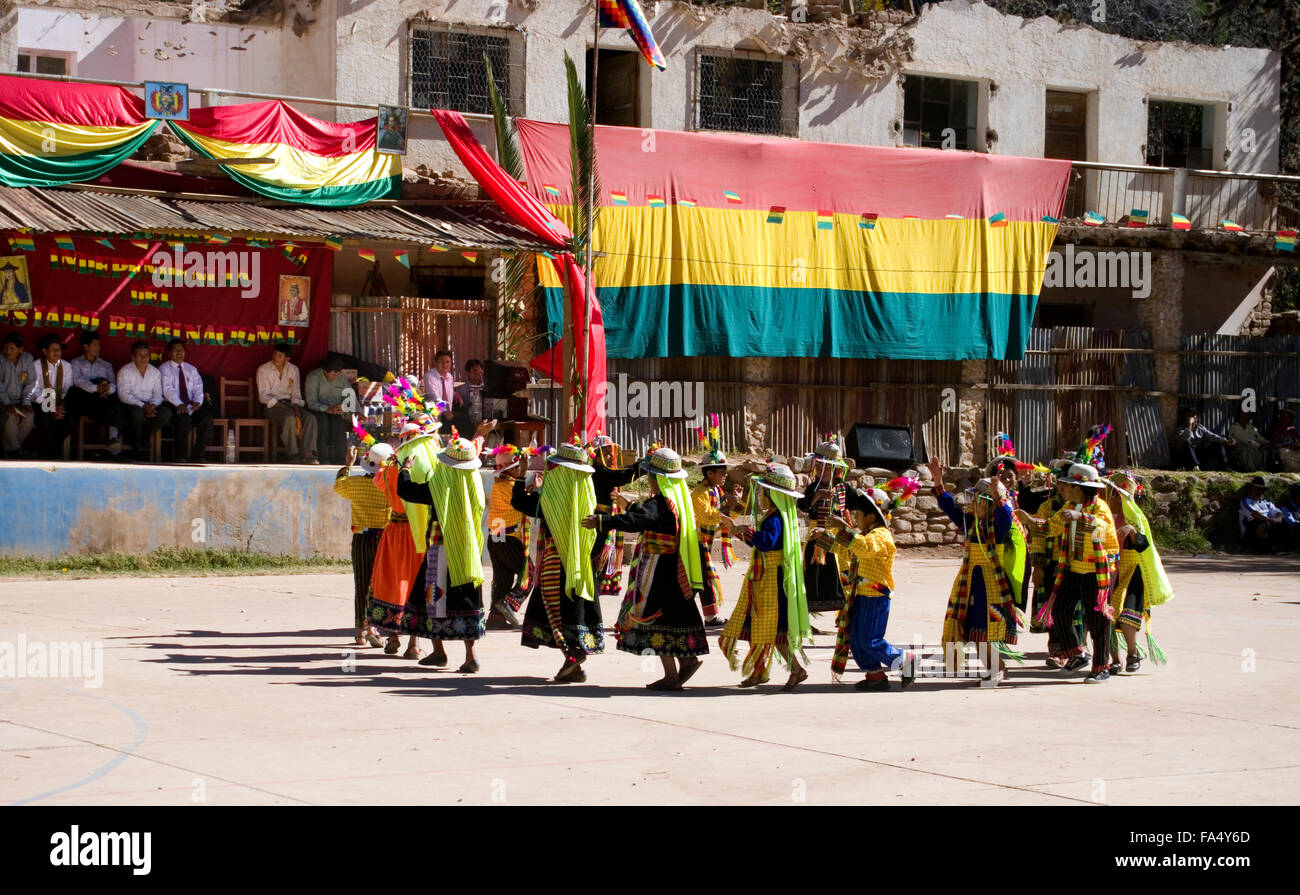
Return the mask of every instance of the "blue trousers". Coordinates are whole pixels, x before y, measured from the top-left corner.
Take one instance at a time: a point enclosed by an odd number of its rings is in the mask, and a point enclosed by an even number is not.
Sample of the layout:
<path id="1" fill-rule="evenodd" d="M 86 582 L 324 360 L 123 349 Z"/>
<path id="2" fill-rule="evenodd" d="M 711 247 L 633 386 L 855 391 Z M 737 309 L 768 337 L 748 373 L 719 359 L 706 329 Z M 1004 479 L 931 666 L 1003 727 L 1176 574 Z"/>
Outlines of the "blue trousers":
<path id="1" fill-rule="evenodd" d="M 854 598 L 850 608 L 849 627 L 849 644 L 854 660 L 863 671 L 872 672 L 882 669 L 889 670 L 904 652 L 888 642 L 885 638 L 891 600 L 887 597 L 869 597 L 859 596 Z"/>

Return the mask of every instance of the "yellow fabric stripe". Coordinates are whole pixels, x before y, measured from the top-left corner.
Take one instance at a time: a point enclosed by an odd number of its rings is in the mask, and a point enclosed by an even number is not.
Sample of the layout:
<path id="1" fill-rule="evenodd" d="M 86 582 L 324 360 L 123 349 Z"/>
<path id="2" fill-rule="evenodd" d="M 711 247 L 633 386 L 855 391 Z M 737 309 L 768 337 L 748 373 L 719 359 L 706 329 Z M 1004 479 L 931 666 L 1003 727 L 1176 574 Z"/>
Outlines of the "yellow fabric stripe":
<path id="1" fill-rule="evenodd" d="M 157 123 L 151 120 L 132 126 L 91 126 L 71 125 L 41 121 L 32 121 L 0 117 L 0 153 L 18 156 L 59 157 L 72 156 L 109 150 L 136 137 Z"/>
<path id="2" fill-rule="evenodd" d="M 859 228 L 857 215 L 836 214 L 833 231 L 816 230 L 816 211 L 786 211 L 783 224 L 767 224 L 767 210 L 625 207 L 602 207 L 594 248 L 609 253 L 594 266 L 597 287 L 654 286 L 681 283 L 768 288 L 819 288 L 882 292 L 946 294 L 954 293 L 1038 294 L 1041 276 L 1058 225 L 1040 222 L 1012 222 L 1006 227 L 990 227 L 985 220 L 921 220 L 879 219 L 874 229 Z M 552 265 L 540 265 L 542 286 L 557 287 L 561 285 Z M 553 205 L 548 207 L 567 224 L 572 224 L 570 205 Z"/>
<path id="3" fill-rule="evenodd" d="M 336 157 L 321 157 L 281 143 L 244 144 L 202 136 L 186 129 L 186 136 L 204 151 L 217 158 L 274 158 L 274 165 L 228 165 L 231 169 L 252 178 L 275 183 L 280 186 L 296 189 L 312 189 L 335 186 L 353 186 L 401 175 L 401 156 L 379 154 L 370 149 Z"/>

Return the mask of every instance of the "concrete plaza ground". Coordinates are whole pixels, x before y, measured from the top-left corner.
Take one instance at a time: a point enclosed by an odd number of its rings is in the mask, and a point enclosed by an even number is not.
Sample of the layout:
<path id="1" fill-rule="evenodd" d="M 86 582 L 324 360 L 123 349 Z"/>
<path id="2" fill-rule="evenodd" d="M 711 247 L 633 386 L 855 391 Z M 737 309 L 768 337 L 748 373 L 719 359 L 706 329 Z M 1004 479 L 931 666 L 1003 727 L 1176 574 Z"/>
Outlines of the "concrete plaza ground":
<path id="1" fill-rule="evenodd" d="M 1044 635 L 1024 639 L 1031 660 L 992 691 L 971 680 L 921 680 L 907 692 L 863 693 L 829 683 L 833 636 L 817 637 L 810 681 L 789 695 L 775 684 L 745 692 L 714 648 L 686 693 L 660 694 L 643 689 L 659 672 L 658 662 L 612 651 L 590 660 L 586 685 L 548 684 L 559 663 L 557 652 L 523 649 L 516 633 L 492 632 L 480 648 L 481 673 L 470 677 L 351 646 L 351 575 L 0 581 L 0 642 L 102 641 L 103 685 L 93 689 L 74 679 L 0 678 L 0 802 L 27 804 L 408 804 L 663 803 L 690 804 L 1293 804 L 1300 800 L 1300 653 L 1300 559 L 1170 558 L 1176 600 L 1158 611 L 1155 630 L 1171 661 L 1094 687 L 1043 668 Z M 936 641 L 957 558 L 904 551 L 899 561 L 890 639 Z M 724 574 L 726 593 L 736 594 L 742 570 Z M 617 601 L 607 597 L 602 606 L 611 620 Z M 452 669 L 462 649 L 451 644 Z"/>

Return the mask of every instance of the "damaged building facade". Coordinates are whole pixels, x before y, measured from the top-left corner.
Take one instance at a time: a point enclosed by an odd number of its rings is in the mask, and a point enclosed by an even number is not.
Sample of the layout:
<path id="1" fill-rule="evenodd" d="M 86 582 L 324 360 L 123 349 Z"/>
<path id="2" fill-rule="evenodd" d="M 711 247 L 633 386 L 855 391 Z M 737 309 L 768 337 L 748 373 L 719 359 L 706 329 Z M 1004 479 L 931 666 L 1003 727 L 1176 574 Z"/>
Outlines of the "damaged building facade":
<path id="1" fill-rule="evenodd" d="M 918 17 L 897 12 L 851 14 L 825 3 L 791 5 L 774 14 L 764 3 L 723 6 L 654 0 L 642 4 L 668 64 L 663 73 L 645 67 L 626 33 L 602 31 L 596 90 L 598 123 L 649 129 L 732 131 L 817 141 L 1061 158 L 1077 162 L 1036 319 L 1038 327 L 1073 326 L 1145 334 L 1162 421 L 1171 426 L 1179 403 L 1179 341 L 1195 333 L 1260 333 L 1268 326 L 1270 282 L 1278 257 L 1265 233 L 1295 222 L 1277 200 L 1281 57 L 1272 50 L 1141 42 L 1046 18 L 1024 20 L 966 0 L 926 3 Z M 272 0 L 268 2 L 94 3 L 63 0 L 29 5 L 0 1 L 0 67 L 118 81 L 185 80 L 203 104 L 241 101 L 239 93 L 314 98 L 356 106 L 290 101 L 316 117 L 355 120 L 379 102 L 463 111 L 482 143 L 493 145 L 483 59 L 489 57 L 511 114 L 550 122 L 567 119 L 563 55 L 592 71 L 592 5 L 584 0 Z M 816 432 L 853 420 L 908 423 L 931 449 L 952 461 L 979 462 L 995 430 L 1016 426 L 1016 399 L 997 397 L 998 381 L 1018 374 L 990 361 L 910 362 L 757 358 L 611 359 L 611 370 L 641 377 L 717 383 L 705 404 L 728 407 L 725 439 L 736 447 L 790 453 L 810 449 Z M 467 179 L 431 117 L 412 115 L 405 164 L 407 189 L 453 188 Z M 1066 442 L 1106 411 L 1084 403 L 1076 411 L 1058 408 L 1055 439 Z M 686 425 L 667 424 L 660 430 L 627 429 L 628 442 L 656 436 L 689 447 Z M 340 269 L 338 291 L 360 293 L 367 269 Z M 378 269 L 391 284 L 411 275 L 389 258 Z M 1124 226 L 1134 208 L 1149 212 L 1147 229 Z M 1174 213 L 1191 219 L 1191 231 L 1170 230 Z M 1241 223 L 1244 233 L 1221 233 L 1223 218 Z M 1100 213 L 1107 223 L 1085 227 L 1085 212 Z M 956 395 L 959 413 L 943 411 L 948 394 Z"/>

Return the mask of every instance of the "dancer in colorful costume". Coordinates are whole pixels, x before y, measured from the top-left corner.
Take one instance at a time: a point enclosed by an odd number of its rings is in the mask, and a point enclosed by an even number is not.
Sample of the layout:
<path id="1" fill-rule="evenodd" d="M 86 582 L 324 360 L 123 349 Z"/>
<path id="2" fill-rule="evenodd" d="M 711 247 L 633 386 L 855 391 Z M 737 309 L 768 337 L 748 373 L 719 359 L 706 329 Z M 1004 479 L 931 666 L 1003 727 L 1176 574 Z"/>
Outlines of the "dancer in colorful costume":
<path id="1" fill-rule="evenodd" d="M 1108 662 L 1113 611 L 1109 601 L 1119 550 L 1111 514 L 1104 500 L 1099 499 L 1105 485 L 1094 467 L 1076 463 L 1057 481 L 1066 503 L 1048 522 L 1048 549 L 1056 563 L 1056 576 L 1051 595 L 1040 616 L 1045 625 L 1053 629 L 1063 671 L 1072 672 L 1088 664 L 1085 647 L 1078 637 L 1074 619 L 1076 609 L 1081 605 L 1085 627 L 1092 637 L 1094 650 L 1087 683 L 1099 683 L 1109 681 Z"/>
<path id="2" fill-rule="evenodd" d="M 889 523 L 892 509 L 915 492 L 919 486 L 917 480 L 899 477 L 880 489 L 855 490 L 847 496 L 847 509 L 852 519 L 830 516 L 825 530 L 818 530 L 811 538 L 818 550 L 839 552 L 847 581 L 847 605 L 836 614 L 837 638 L 832 660 L 832 680 L 840 683 L 850 653 L 866 677 L 854 686 L 860 691 L 882 691 L 890 689 L 886 673 L 897 669 L 901 674 L 901 686 L 905 689 L 915 680 L 915 657 L 885 640 L 894 585 L 893 569 L 896 547 Z M 899 495 L 896 499 L 888 492 L 898 489 Z"/>
<path id="3" fill-rule="evenodd" d="M 465 645 L 465 661 L 457 670 L 462 673 L 476 673 L 480 668 L 475 651 L 475 642 L 487 634 L 482 594 L 483 572 L 481 560 L 485 539 L 482 523 L 485 501 L 480 474 L 482 433 L 495 422 L 490 420 L 480 424 L 480 432 L 473 441 L 452 435 L 444 450 L 437 454 L 437 464 L 420 481 L 405 468 L 399 477 L 398 494 L 409 505 L 427 505 L 432 513 L 425 567 L 425 609 L 416 633 L 434 640 L 436 652 L 444 655 L 443 640 L 461 640 Z M 408 455 L 405 464 L 413 463 L 414 455 Z"/>
<path id="4" fill-rule="evenodd" d="M 1012 510 L 1012 527 L 1005 542 L 999 544 L 999 560 L 1005 572 L 1019 611 L 1018 619 L 1023 627 L 1028 621 L 1027 615 L 1030 578 L 1029 533 L 1023 523 L 1018 519 L 1020 479 L 1022 473 L 1034 469 L 1033 465 L 1019 461 L 1015 455 L 1015 448 L 1009 436 L 1000 432 L 995 437 L 994 442 L 997 455 L 990 463 L 987 472 L 988 477 L 997 479 L 1003 484 L 1004 498 Z"/>
<path id="5" fill-rule="evenodd" d="M 619 466 L 620 447 L 607 435 L 597 435 L 588 446 L 593 468 L 592 482 L 595 490 L 598 513 L 619 513 L 621 508 L 614 498 L 618 487 L 631 483 L 637 476 L 636 466 L 625 469 Z M 597 538 L 592 559 L 593 567 L 600 578 L 600 595 L 621 595 L 625 542 L 624 531 L 610 528 L 603 536 Z"/>
<path id="6" fill-rule="evenodd" d="M 639 533 L 638 561 L 615 627 L 619 650 L 639 655 L 659 655 L 664 669 L 664 677 L 646 686 L 653 690 L 680 690 L 701 665 L 700 655 L 708 653 L 707 638 L 695 595 L 702 582 L 702 565 L 697 534 L 680 455 L 668 448 L 658 448 L 641 461 L 640 468 L 648 476 L 652 494 L 647 500 L 629 505 L 621 514 L 597 513 L 583 519 L 583 526 L 601 533 L 613 529 Z"/>
<path id="7" fill-rule="evenodd" d="M 351 528 L 353 533 L 351 553 L 354 579 L 354 606 L 355 644 L 381 647 L 383 643 L 369 622 L 367 611 L 370 588 L 379 543 L 390 517 L 390 508 L 384 494 L 374 486 L 374 476 L 393 453 L 392 445 L 384 444 L 380 447 L 371 436 L 367 453 L 361 461 L 360 475 L 352 475 L 357 458 L 357 446 L 349 446 L 345 464 L 337 473 L 333 490 L 350 503 Z"/>
<path id="8" fill-rule="evenodd" d="M 962 564 L 950 594 L 944 620 L 941 639 L 956 671 L 964 669 L 964 646 L 969 643 L 987 644 L 981 657 L 986 664 L 988 681 L 994 686 L 1006 678 L 1001 655 L 1021 663 L 1023 655 L 1012 650 L 1018 638 L 1015 598 L 1003 566 L 1001 546 L 1009 539 L 1013 524 L 1013 513 L 1005 498 L 1002 483 L 996 479 L 981 479 L 973 490 L 974 499 L 971 512 L 962 511 L 943 486 L 944 465 L 932 457 L 928 467 L 932 477 L 934 494 L 940 507 L 964 533 Z"/>
<path id="9" fill-rule="evenodd" d="M 799 660 L 808 661 L 803 649 L 811 639 L 795 501 L 801 497 L 794 475 L 786 465 L 769 464 L 764 474 L 750 478 L 750 502 L 756 526 L 743 529 L 742 537 L 752 548 L 750 566 L 735 607 L 719 639 L 719 647 L 734 671 L 741 667 L 747 675 L 739 686 L 752 687 L 768 681 L 773 652 L 779 653 L 791 671 L 784 688 L 791 691 L 809 675 Z M 736 647 L 739 640 L 751 643 L 742 667 L 737 664 Z"/>
<path id="10" fill-rule="evenodd" d="M 690 491 L 696 529 L 699 535 L 703 580 L 700 597 L 706 627 L 723 627 L 726 620 L 718 616 L 723 600 L 719 577 L 712 559 L 712 548 L 715 538 L 720 539 L 723 564 L 729 569 L 736 559 L 731 542 L 732 519 L 727 513 L 731 502 L 723 491 L 727 478 L 727 457 L 721 450 L 717 415 L 711 415 L 707 437 L 703 429 L 696 429 L 705 452 L 700 459 L 701 481 Z M 736 491 L 739 496 L 740 490 L 738 485 Z"/>
<path id="11" fill-rule="evenodd" d="M 1164 664 L 1167 658 L 1153 636 L 1151 624 L 1151 608 L 1168 602 L 1174 594 L 1153 540 L 1149 523 L 1136 500 L 1142 493 L 1142 485 L 1131 472 L 1113 471 L 1107 480 L 1109 488 L 1108 499 L 1114 517 L 1125 520 L 1116 533 L 1121 549 L 1116 582 L 1110 601 L 1115 617 L 1115 630 L 1112 636 L 1110 674 L 1134 673 L 1140 669 L 1142 654 L 1137 642 L 1137 636 L 1145 620 L 1147 634 L 1147 654 L 1155 664 Z M 1126 648 L 1125 660 L 1121 664 L 1120 643 L 1121 634 Z"/>
<path id="12" fill-rule="evenodd" d="M 399 434 L 399 445 L 393 457 L 375 476 L 374 483 L 383 493 L 388 501 L 392 514 L 381 538 L 377 552 L 367 612 L 373 627 L 390 635 L 384 649 L 386 653 L 395 654 L 400 646 L 399 635 L 405 633 L 411 635 L 404 658 L 420 659 L 420 652 L 416 640 L 425 612 L 425 559 L 429 515 L 426 507 L 416 504 L 407 505 L 397 493 L 402 464 L 409 457 L 415 456 L 427 463 L 422 447 L 439 445 L 436 436 L 417 422 L 407 420 Z"/>
<path id="13" fill-rule="evenodd" d="M 515 483 L 511 505 L 526 515 L 539 520 L 540 575 L 525 609 L 522 643 L 529 648 L 548 647 L 561 649 L 565 660 L 554 678 L 558 682 L 581 682 L 587 678 L 582 666 L 588 656 L 604 652 L 604 634 L 598 595 L 599 581 L 593 569 L 592 558 L 597 537 L 595 531 L 581 526 L 580 521 L 595 512 L 596 500 L 589 454 L 580 443 L 564 443 L 546 458 L 549 466 L 542 478 L 540 490 L 530 491 L 522 480 Z"/>
<path id="14" fill-rule="evenodd" d="M 825 527 L 826 521 L 833 516 L 844 517 L 848 492 L 853 490 L 844 480 L 847 468 L 837 436 L 830 434 L 808 458 L 812 459 L 814 470 L 812 478 L 797 502 L 797 509 L 807 515 L 810 527 Z M 810 612 L 838 611 L 844 607 L 845 599 L 842 572 L 835 554 L 823 552 L 814 557 L 812 544 L 805 544 L 803 556 L 805 587 Z"/>
<path id="15" fill-rule="evenodd" d="M 494 480 L 488 497 L 488 552 L 492 567 L 491 606 L 489 624 L 502 623 L 513 627 L 521 624 L 517 614 L 522 607 L 524 598 L 530 589 L 535 570 L 529 556 L 528 550 L 533 521 L 510 505 L 515 482 L 523 479 L 530 454 L 525 450 L 504 443 L 494 449 Z"/>

